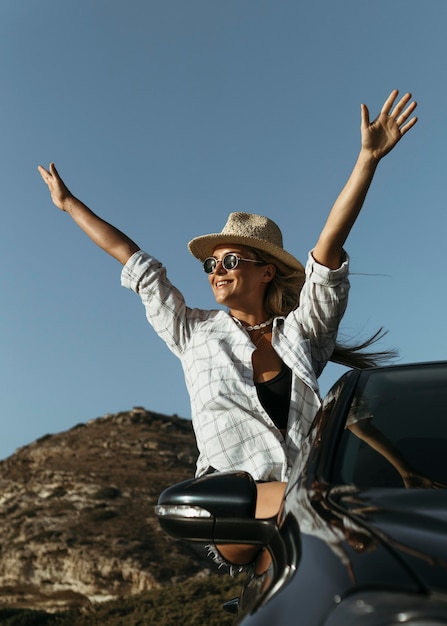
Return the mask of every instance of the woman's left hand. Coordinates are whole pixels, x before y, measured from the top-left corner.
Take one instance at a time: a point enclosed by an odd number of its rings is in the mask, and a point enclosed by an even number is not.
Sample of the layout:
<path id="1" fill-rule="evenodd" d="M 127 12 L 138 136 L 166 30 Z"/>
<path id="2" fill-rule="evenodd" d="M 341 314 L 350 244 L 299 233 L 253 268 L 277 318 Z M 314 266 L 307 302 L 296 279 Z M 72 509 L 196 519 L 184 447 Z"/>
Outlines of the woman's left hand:
<path id="1" fill-rule="evenodd" d="M 407 93 L 395 104 L 396 99 L 398 95 L 398 90 L 393 90 L 385 102 L 378 117 L 370 124 L 369 113 L 367 105 L 361 104 L 362 120 L 361 127 L 362 149 L 367 152 L 378 161 L 389 152 L 390 152 L 399 141 L 417 122 L 417 117 L 413 117 L 409 119 L 418 104 L 414 101 L 410 102 L 412 97 L 410 93 Z"/>
<path id="2" fill-rule="evenodd" d="M 406 488 L 427 488 L 438 489 L 447 487 L 446 485 L 429 477 L 414 471 L 410 472 L 402 475 L 402 479 Z"/>

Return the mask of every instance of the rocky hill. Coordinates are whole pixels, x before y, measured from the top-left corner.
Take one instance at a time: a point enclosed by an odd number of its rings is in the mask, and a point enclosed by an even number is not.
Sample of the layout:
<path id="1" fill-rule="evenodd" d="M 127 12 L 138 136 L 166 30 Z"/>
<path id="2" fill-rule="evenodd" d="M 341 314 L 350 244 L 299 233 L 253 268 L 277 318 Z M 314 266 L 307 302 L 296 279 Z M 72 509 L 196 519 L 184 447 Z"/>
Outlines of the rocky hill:
<path id="1" fill-rule="evenodd" d="M 167 486 L 193 475 L 197 452 L 190 421 L 153 413 L 141 407 L 130 411 L 105 416 L 79 425 L 66 432 L 43 437 L 0 463 L 0 605 L 52 611 L 125 597 L 158 587 L 170 581 L 209 574 L 210 563 L 202 554 L 186 544 L 174 541 L 161 531 L 153 512 L 159 493 Z"/>

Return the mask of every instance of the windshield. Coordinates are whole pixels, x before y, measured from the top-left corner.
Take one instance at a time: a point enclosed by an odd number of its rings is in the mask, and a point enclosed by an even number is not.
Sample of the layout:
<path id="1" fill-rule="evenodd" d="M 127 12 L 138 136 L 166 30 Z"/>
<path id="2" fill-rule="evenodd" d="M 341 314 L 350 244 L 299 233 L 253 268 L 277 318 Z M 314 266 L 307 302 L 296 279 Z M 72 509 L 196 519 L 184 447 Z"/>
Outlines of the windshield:
<path id="1" fill-rule="evenodd" d="M 345 428 L 335 465 L 334 481 L 365 486 L 443 487 L 447 485 L 447 365 L 438 363 L 373 370 L 362 372 L 347 411 Z"/>

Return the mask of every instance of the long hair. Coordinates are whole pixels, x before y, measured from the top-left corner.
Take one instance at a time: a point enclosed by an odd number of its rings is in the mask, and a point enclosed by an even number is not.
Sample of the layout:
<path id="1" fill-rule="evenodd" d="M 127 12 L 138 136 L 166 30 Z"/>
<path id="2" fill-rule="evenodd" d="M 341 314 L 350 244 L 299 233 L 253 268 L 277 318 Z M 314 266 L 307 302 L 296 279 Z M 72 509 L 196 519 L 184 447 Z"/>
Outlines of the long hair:
<path id="1" fill-rule="evenodd" d="M 267 253 L 254 248 L 246 248 L 261 264 L 271 264 L 275 266 L 276 270 L 275 276 L 268 285 L 265 296 L 265 304 L 266 312 L 272 316 L 286 316 L 299 306 L 300 296 L 305 280 L 303 273 L 286 265 Z M 382 327 L 370 337 L 359 344 L 347 344 L 336 342 L 334 350 L 329 360 L 333 362 L 353 368 L 361 369 L 375 366 L 386 363 L 397 356 L 397 351 L 393 349 L 380 351 L 370 351 L 369 348 L 378 341 L 383 338 L 386 333 Z"/>

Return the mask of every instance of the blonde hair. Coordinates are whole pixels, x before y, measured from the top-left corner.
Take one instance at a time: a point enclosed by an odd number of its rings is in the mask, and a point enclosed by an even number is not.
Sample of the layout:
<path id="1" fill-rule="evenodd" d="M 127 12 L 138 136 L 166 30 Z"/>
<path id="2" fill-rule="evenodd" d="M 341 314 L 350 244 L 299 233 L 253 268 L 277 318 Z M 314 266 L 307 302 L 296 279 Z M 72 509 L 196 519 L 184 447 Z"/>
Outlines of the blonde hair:
<path id="1" fill-rule="evenodd" d="M 279 316 L 286 316 L 299 306 L 300 296 L 304 284 L 305 278 L 303 273 L 286 265 L 268 253 L 247 246 L 247 251 L 259 262 L 266 265 L 271 264 L 277 269 L 275 275 L 268 285 L 265 295 L 265 307 L 268 315 Z M 385 336 L 386 332 L 381 327 L 377 332 L 360 344 L 344 344 L 337 342 L 329 360 L 349 367 L 360 369 L 377 366 L 389 361 L 398 355 L 394 349 L 381 351 L 364 351 Z"/>
<path id="2" fill-rule="evenodd" d="M 275 316 L 285 316 L 298 307 L 301 292 L 305 278 L 302 272 L 284 264 L 273 256 L 265 252 L 252 248 L 247 248 L 247 251 L 252 254 L 257 261 L 264 265 L 272 264 L 275 268 L 275 275 L 268 285 L 266 290 L 264 302 L 267 314 Z"/>

